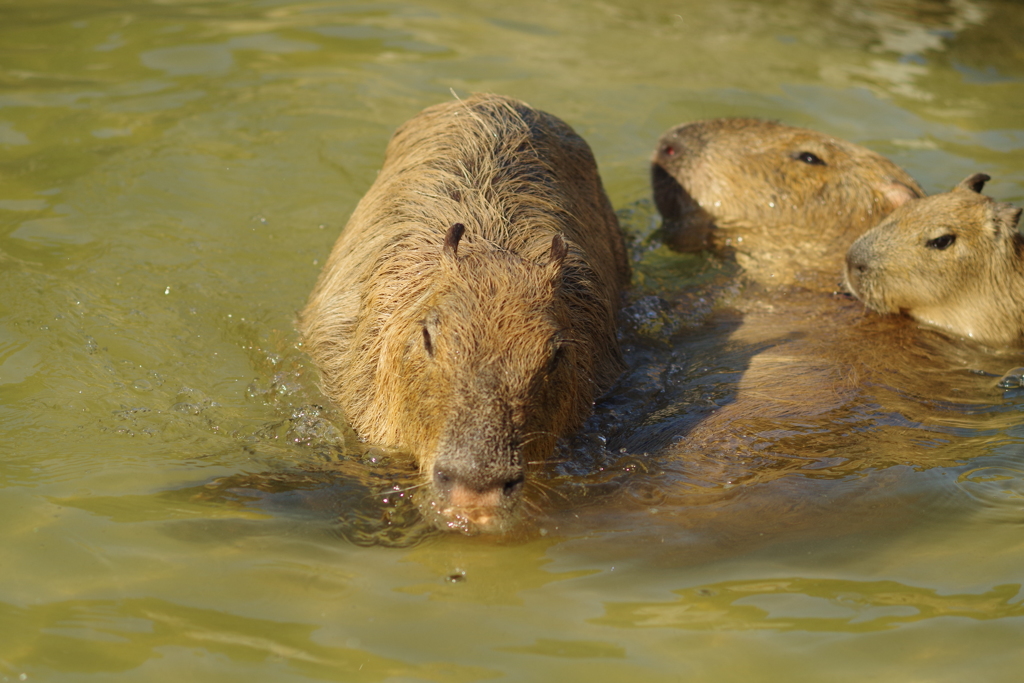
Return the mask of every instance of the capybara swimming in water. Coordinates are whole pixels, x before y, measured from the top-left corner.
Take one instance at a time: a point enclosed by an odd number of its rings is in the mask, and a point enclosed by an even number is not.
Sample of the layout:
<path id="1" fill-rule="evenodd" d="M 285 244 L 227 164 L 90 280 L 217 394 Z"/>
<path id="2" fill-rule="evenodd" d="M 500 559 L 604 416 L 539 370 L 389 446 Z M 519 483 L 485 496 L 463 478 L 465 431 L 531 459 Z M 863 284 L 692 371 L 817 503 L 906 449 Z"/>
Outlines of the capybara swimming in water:
<path id="1" fill-rule="evenodd" d="M 833 287 L 846 250 L 853 241 L 898 206 L 925 193 L 907 173 L 887 159 L 863 147 L 810 130 L 755 119 L 737 118 L 699 121 L 671 128 L 660 138 L 652 160 L 652 186 L 657 207 L 664 220 L 663 234 L 667 244 L 677 250 L 731 250 L 750 277 L 767 284 L 801 284 L 821 288 Z"/>
<path id="2" fill-rule="evenodd" d="M 686 388 L 704 404 L 639 430 L 623 441 L 632 449 L 657 450 L 672 438 L 668 451 L 689 460 L 710 453 L 714 463 L 738 465 L 728 476 L 762 476 L 754 460 L 778 441 L 794 441 L 794 425 L 817 422 L 826 416 L 858 411 L 865 395 L 860 378 L 873 375 L 876 367 L 861 357 L 862 340 L 872 336 L 853 326 L 861 315 L 854 302 L 836 301 L 831 295 L 839 281 L 846 249 L 859 236 L 900 205 L 925 194 L 918 184 L 898 166 L 870 150 L 817 132 L 754 119 L 704 120 L 672 128 L 661 137 L 652 159 L 652 183 L 656 204 L 664 220 L 662 233 L 668 245 L 678 250 L 711 249 L 733 254 L 750 279 L 770 287 L 743 288 L 720 303 L 697 338 L 710 333 L 708 357 L 699 364 L 712 370 L 714 392 Z M 886 358 L 886 339 L 870 347 Z M 658 414 L 670 416 L 676 408 L 669 407 Z"/>
<path id="3" fill-rule="evenodd" d="M 629 282 L 629 268 L 617 219 L 603 189 L 593 155 L 585 141 L 560 119 L 505 96 L 482 94 L 428 108 L 401 126 L 389 143 L 381 171 L 342 232 L 299 320 L 306 346 L 321 370 L 324 391 L 338 404 L 362 438 L 414 453 L 425 481 L 420 507 L 440 526 L 469 532 L 506 530 L 513 521 L 528 468 L 552 454 L 557 437 L 576 431 L 591 411 L 594 400 L 611 385 L 623 367 L 614 327 L 621 289 Z"/>
<path id="4" fill-rule="evenodd" d="M 1017 228 L 1022 209 L 980 194 L 988 175 L 975 174 L 962 181 L 952 191 L 907 203 L 853 243 L 847 255 L 845 286 L 871 309 L 883 313 L 905 313 L 916 320 L 992 346 L 1019 346 L 1024 340 L 1024 240 Z"/>

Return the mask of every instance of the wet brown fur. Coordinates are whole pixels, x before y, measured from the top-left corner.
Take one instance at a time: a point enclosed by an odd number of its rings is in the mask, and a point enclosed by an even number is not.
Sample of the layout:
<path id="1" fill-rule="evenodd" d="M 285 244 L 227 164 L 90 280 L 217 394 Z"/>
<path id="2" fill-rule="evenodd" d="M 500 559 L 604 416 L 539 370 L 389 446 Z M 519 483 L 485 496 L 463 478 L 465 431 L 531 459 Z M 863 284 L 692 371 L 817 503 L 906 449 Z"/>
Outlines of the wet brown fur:
<path id="1" fill-rule="evenodd" d="M 652 183 L 656 204 L 664 219 L 664 238 L 671 248 L 683 251 L 706 249 L 731 251 L 750 276 L 764 283 L 833 286 L 845 251 L 854 240 L 900 204 L 925 194 L 909 175 L 886 158 L 858 145 L 809 130 L 756 119 L 737 118 L 706 120 L 673 127 L 660 138 L 652 160 Z"/>
<path id="2" fill-rule="evenodd" d="M 1016 228 L 1022 209 L 995 201 L 979 192 L 989 176 L 975 173 L 949 192 L 910 202 L 852 244 L 847 256 L 846 286 L 871 309 L 883 313 L 905 313 L 918 321 L 994 346 L 1020 346 L 1024 340 L 1024 239 Z"/>
<path id="3" fill-rule="evenodd" d="M 437 523 L 466 531 L 504 529 L 514 516 L 526 467 L 551 455 L 557 438 L 579 429 L 596 399 L 619 375 L 622 363 L 614 329 L 620 290 L 628 283 L 629 269 L 619 228 L 588 145 L 561 120 L 513 99 L 485 94 L 429 107 L 397 130 L 388 146 L 383 168 L 342 232 L 299 320 L 306 345 L 322 372 L 323 390 L 339 405 L 360 435 L 368 441 L 394 446 L 414 454 L 428 486 L 424 508 L 434 509 Z"/>

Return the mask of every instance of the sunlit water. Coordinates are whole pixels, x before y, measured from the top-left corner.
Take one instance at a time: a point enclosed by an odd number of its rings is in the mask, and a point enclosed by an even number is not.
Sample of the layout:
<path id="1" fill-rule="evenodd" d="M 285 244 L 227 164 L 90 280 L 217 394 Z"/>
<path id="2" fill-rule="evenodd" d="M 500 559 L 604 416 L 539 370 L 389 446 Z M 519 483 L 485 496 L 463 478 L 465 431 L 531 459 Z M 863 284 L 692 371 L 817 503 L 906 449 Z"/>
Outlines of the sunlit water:
<path id="1" fill-rule="evenodd" d="M 169 680 L 768 680 L 1017 681 L 1024 666 L 1024 392 L 999 378 L 1024 358 L 951 340 L 902 320 L 870 316 L 848 299 L 745 287 L 728 261 L 673 254 L 659 244 L 648 185 L 648 156 L 662 131 L 685 120 L 727 115 L 771 117 L 851 139 L 889 156 L 935 193 L 980 170 L 993 176 L 985 192 L 1002 201 L 1024 202 L 1024 9 L 1011 1 L 819 2 L 395 2 L 22 2 L 0 2 L 0 646 L 0 680 L 108 681 Z M 590 142 L 630 240 L 636 272 L 622 322 L 629 369 L 579 437 L 566 442 L 534 495 L 538 511 L 514 538 L 465 537 L 426 529 L 409 497 L 416 478 L 402 455 L 362 444 L 326 406 L 292 324 L 338 232 L 379 167 L 386 140 L 398 123 L 454 93 L 490 91 L 516 96 L 565 119 Z M 878 353 L 845 341 L 887 339 Z"/>

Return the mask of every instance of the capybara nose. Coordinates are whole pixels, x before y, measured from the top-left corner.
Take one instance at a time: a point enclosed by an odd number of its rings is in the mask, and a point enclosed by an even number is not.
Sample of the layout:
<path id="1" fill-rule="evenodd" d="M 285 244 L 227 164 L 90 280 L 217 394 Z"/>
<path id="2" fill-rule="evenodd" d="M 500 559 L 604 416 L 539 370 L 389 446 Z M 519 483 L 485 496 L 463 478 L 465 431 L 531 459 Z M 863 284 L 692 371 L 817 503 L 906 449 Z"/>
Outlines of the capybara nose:
<path id="1" fill-rule="evenodd" d="M 523 487 L 524 477 L 522 471 L 511 471 L 495 477 L 461 476 L 452 469 L 436 467 L 433 474 L 433 480 L 436 493 L 442 502 L 442 514 L 451 519 L 461 518 L 468 521 L 480 529 L 485 529 L 500 518 L 502 510 L 511 506 Z"/>
<path id="2" fill-rule="evenodd" d="M 522 488 L 525 478 L 521 473 L 515 477 L 503 483 L 503 495 L 510 497 L 518 494 Z"/>
<path id="3" fill-rule="evenodd" d="M 487 527 L 497 516 L 501 506 L 502 498 L 502 489 L 497 488 L 481 491 L 477 491 L 465 486 L 456 485 L 451 488 L 449 499 L 450 505 L 444 512 L 449 516 L 460 516 L 480 527 Z"/>

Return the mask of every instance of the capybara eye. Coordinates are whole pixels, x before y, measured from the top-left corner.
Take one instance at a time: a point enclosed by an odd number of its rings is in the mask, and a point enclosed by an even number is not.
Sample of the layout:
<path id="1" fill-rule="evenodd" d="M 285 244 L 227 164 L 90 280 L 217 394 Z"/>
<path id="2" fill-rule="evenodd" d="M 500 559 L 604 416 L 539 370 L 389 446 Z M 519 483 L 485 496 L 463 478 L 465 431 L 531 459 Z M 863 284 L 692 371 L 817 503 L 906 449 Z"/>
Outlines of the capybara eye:
<path id="1" fill-rule="evenodd" d="M 434 350 L 431 336 L 429 331 L 425 325 L 424 325 L 422 329 L 423 340 L 424 348 L 429 356 L 434 357 Z"/>
<path id="2" fill-rule="evenodd" d="M 955 242 L 956 238 L 956 234 L 946 234 L 939 237 L 932 239 L 926 241 L 925 246 L 928 248 L 939 250 L 945 250 Z"/>
<path id="3" fill-rule="evenodd" d="M 827 165 L 825 161 L 811 152 L 803 151 L 794 156 L 795 159 L 811 165 L 820 165 L 824 166 Z"/>

